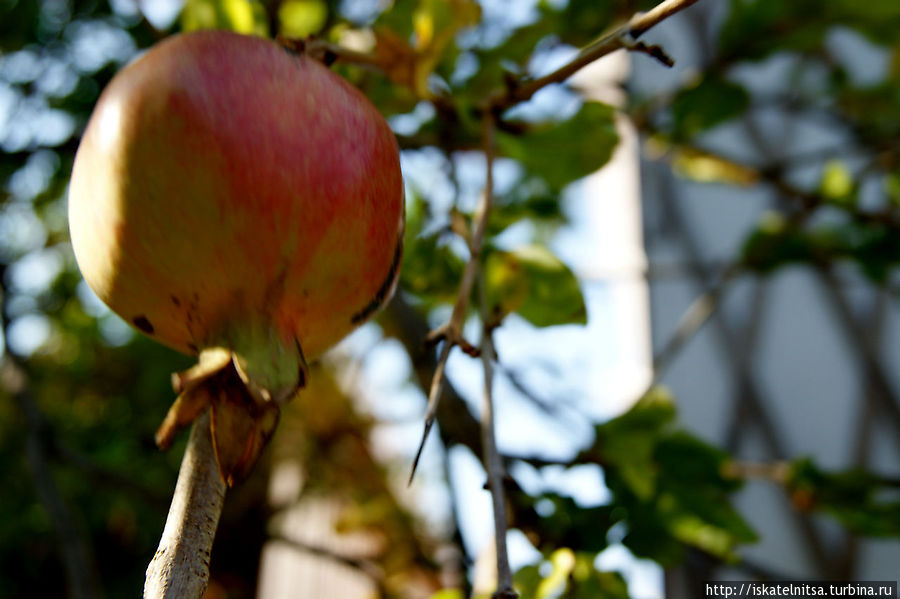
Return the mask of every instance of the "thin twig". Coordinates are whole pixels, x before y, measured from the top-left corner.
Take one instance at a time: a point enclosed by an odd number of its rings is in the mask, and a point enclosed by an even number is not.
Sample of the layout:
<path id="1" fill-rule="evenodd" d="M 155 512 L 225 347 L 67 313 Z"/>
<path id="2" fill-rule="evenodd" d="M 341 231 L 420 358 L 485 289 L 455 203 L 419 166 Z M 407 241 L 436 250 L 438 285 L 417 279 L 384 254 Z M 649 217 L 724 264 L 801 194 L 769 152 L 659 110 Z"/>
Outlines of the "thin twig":
<path id="1" fill-rule="evenodd" d="M 482 271 L 478 268 L 480 309 L 482 328 L 480 351 L 484 376 L 482 427 L 483 463 L 487 474 L 493 509 L 497 575 L 497 587 L 492 599 L 506 599 L 518 597 L 513 588 L 511 571 L 506 542 L 507 526 L 506 503 L 503 482 L 505 475 L 503 463 L 497 449 L 495 434 L 495 421 L 493 401 L 493 364 L 496 354 L 493 342 L 493 325 Z M 473 239 L 477 237 L 478 248 L 483 241 L 484 227 L 490 209 L 493 183 L 494 137 L 495 125 L 493 113 L 484 113 L 483 118 L 484 145 L 486 164 L 486 179 L 483 202 L 477 215 L 476 227 Z"/>
<path id="2" fill-rule="evenodd" d="M 171 505 L 159 547 L 147 570 L 143 599 L 200 599 L 205 593 L 209 578 L 209 565 L 212 546 L 224 499 L 226 487 L 220 475 L 212 445 L 208 412 L 195 421 L 184 455 Z"/>
<path id="3" fill-rule="evenodd" d="M 741 272 L 739 265 L 733 264 L 725 269 L 718 281 L 698 296 L 685 311 L 682 315 L 675 330 L 660 350 L 653 356 L 653 381 L 650 386 L 656 384 L 674 357 L 678 355 L 684 346 L 703 326 L 716 311 L 724 293 Z"/>
<path id="4" fill-rule="evenodd" d="M 628 48 L 641 35 L 670 16 L 696 3 L 699 0 L 665 0 L 649 11 L 637 14 L 624 25 L 607 34 L 585 47 L 569 62 L 550 73 L 539 78 L 523 80 L 506 90 L 500 95 L 492 99 L 491 104 L 495 109 L 501 110 L 529 99 L 539 90 L 549 85 L 562 82 L 589 64 L 617 50 Z M 653 56 L 664 61 L 660 56 Z"/>
<path id="5" fill-rule="evenodd" d="M 780 459 L 769 463 L 759 462 L 733 460 L 726 465 L 723 469 L 723 474 L 728 477 L 745 480 L 754 479 L 759 479 L 774 482 L 781 485 L 785 485 L 788 482 L 791 471 L 791 463 Z"/>
<path id="6" fill-rule="evenodd" d="M 483 120 L 486 158 L 488 166 L 485 190 L 476 209 L 472 232 L 469 239 L 469 249 L 470 255 L 463 272 L 455 304 L 449 321 L 441 327 L 440 335 L 444 341 L 429 391 L 423 434 L 415 456 L 409 479 L 411 484 L 429 432 L 433 426 L 444 381 L 446 363 L 453 345 L 471 345 L 463 339 L 461 332 L 474 282 L 480 269 L 480 262 L 492 201 L 491 187 L 493 183 L 491 168 L 493 161 L 493 133 L 495 124 L 493 112 L 483 112 Z"/>
<path id="7" fill-rule="evenodd" d="M 491 599 L 506 599 L 518 597 L 513 587 L 506 540 L 507 528 L 506 502 L 503 484 L 505 476 L 505 469 L 497 448 L 495 434 L 495 416 L 493 402 L 493 371 L 494 349 L 491 329 L 488 325 L 486 316 L 488 307 L 482 275 L 479 286 L 481 298 L 483 321 L 484 322 L 481 345 L 481 356 L 484 375 L 483 408 L 481 423 L 484 453 L 483 460 L 488 480 L 488 488 L 491 494 L 494 523 L 494 540 L 496 552 L 497 587 Z"/>

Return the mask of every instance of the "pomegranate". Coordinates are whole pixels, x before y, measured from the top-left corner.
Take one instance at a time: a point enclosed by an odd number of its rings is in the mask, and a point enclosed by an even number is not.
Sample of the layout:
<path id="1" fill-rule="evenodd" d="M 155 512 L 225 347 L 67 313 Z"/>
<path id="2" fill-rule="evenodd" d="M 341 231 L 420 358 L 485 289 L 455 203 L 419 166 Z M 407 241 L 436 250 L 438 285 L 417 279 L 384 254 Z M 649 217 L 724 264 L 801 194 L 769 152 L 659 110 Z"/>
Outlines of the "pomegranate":
<path id="1" fill-rule="evenodd" d="M 214 447 L 222 476 L 230 485 L 247 473 L 277 424 L 279 407 L 304 385 L 307 359 L 313 359 L 375 313 L 392 293 L 398 276 L 403 226 L 403 194 L 397 143 L 384 118 L 359 91 L 314 59 L 291 52 L 271 41 L 222 31 L 182 34 L 162 41 L 116 75 L 99 99 L 77 152 L 69 192 L 70 233 L 76 257 L 86 282 L 110 308 L 146 335 L 182 352 L 198 356 L 197 366 L 172 377 L 178 397 L 156 435 L 159 446 L 168 447 L 177 431 L 210 407 Z"/>

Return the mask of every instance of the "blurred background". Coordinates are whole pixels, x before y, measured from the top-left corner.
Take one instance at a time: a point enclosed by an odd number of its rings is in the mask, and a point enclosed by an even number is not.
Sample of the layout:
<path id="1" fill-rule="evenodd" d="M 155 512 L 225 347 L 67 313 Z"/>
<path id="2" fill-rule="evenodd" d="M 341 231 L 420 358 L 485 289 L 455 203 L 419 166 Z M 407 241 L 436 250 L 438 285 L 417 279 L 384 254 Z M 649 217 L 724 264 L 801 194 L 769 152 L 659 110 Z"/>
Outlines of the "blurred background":
<path id="1" fill-rule="evenodd" d="M 900 558 L 900 340 L 896 265 L 900 257 L 900 8 L 894 0 L 702 0 L 640 37 L 648 46 L 604 57 L 562 85 L 554 84 L 502 114 L 493 171 L 494 199 L 482 269 L 489 301 L 498 314 L 495 396 L 499 448 L 506 460 L 510 555 L 522 597 L 697 597 L 708 580 L 896 580 Z M 299 0 L 0 0 L 0 280 L 2 284 L 2 358 L 0 376 L 0 597 L 135 597 L 162 530 L 185 440 L 163 453 L 152 438 L 173 398 L 168 376 L 193 362 L 143 337 L 103 306 L 81 279 L 68 242 L 65 192 L 78 140 L 100 92 L 116 72 L 153 43 L 180 30 L 221 27 L 256 35 L 317 38 L 376 56 L 376 69 L 339 61 L 332 67 L 364 91 L 397 132 L 406 184 L 408 227 L 400 290 L 386 310 L 314 365 L 309 386 L 284 410 L 278 432 L 250 480 L 229 492 L 212 559 L 211 597 L 466 597 L 492 591 L 492 518 L 481 458 L 482 362 L 453 350 L 438 418 L 413 484 L 406 486 L 437 354 L 422 340 L 449 317 L 468 252 L 464 237 L 486 179 L 477 110 L 483 99 L 520 79 L 547 73 L 572 59 L 578 49 L 655 3 L 623 0 L 400 0 L 396 2 Z M 475 309 L 463 333 L 475 343 L 484 329 Z M 676 62 L 670 69 L 648 54 L 654 44 Z"/>

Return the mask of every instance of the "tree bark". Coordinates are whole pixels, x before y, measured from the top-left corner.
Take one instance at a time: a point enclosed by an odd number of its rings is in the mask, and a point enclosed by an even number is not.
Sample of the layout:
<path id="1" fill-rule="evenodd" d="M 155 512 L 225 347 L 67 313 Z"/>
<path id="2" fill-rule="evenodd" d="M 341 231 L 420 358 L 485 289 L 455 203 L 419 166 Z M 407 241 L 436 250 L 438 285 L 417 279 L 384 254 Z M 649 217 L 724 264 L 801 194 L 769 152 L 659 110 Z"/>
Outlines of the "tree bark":
<path id="1" fill-rule="evenodd" d="M 211 441 L 209 416 L 208 412 L 195 421 L 182 462 L 174 494 L 159 547 L 147 570 L 143 599 L 202 599 L 208 585 L 210 555 L 217 525 L 222 509 L 226 487 L 219 473 Z"/>

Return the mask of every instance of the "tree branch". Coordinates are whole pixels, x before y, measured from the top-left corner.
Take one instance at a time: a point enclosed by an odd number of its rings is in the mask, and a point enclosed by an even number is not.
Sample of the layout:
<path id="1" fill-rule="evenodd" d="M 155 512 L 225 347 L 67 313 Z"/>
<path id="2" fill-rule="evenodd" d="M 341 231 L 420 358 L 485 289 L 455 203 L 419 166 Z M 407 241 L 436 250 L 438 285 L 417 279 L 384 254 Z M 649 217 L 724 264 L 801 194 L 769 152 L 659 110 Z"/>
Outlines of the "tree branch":
<path id="1" fill-rule="evenodd" d="M 496 353 L 493 341 L 493 327 L 483 274 L 479 264 L 478 273 L 482 334 L 480 350 L 484 376 L 482 427 L 483 462 L 487 475 L 493 510 L 497 576 L 497 587 L 491 599 L 513 599 L 519 596 L 514 592 L 506 542 L 507 528 L 506 502 L 503 483 L 505 472 L 503 463 L 497 449 L 495 434 L 495 418 L 493 400 L 493 364 Z M 486 181 L 484 193 L 477 215 L 473 243 L 477 243 L 480 251 L 492 198 L 495 123 L 493 114 L 486 112 L 483 116 L 484 145 L 486 164 Z"/>
<path id="2" fill-rule="evenodd" d="M 205 593 L 209 578 L 209 560 L 216 529 L 223 505 L 226 487 L 219 473 L 211 441 L 209 412 L 195 420 L 182 462 L 176 487 L 159 547 L 147 570 L 143 599 L 201 599 Z"/>
<path id="3" fill-rule="evenodd" d="M 502 110 L 518 103 L 529 100 L 537 91 L 553 83 L 561 83 L 589 64 L 617 50 L 632 47 L 638 51 L 647 52 L 664 63 L 671 60 L 659 47 L 640 47 L 634 41 L 650 29 L 672 15 L 694 4 L 699 0 L 665 0 L 650 11 L 638 14 L 631 18 L 628 23 L 601 37 L 584 48 L 569 62 L 550 73 L 539 78 L 522 80 L 490 99 L 489 103 L 495 110 Z"/>
<path id="4" fill-rule="evenodd" d="M 438 329 L 437 336 L 443 338 L 443 344 L 430 388 L 423 433 L 413 464 L 409 480 L 411 482 L 416 470 L 425 442 L 434 422 L 443 385 L 446 363 L 453 345 L 472 346 L 462 338 L 462 328 L 472 291 L 473 285 L 480 270 L 480 262 L 488 220 L 492 205 L 492 191 L 493 139 L 496 122 L 494 112 L 484 112 L 483 117 L 484 147 L 487 165 L 487 174 L 485 190 L 476 209 L 469 245 L 470 256 L 464 268 L 452 314 L 448 322 Z"/>
<path id="5" fill-rule="evenodd" d="M 718 308 L 724 293 L 736 279 L 741 270 L 739 265 L 735 263 L 728 266 L 721 274 L 718 280 L 696 298 L 681 316 L 675 330 L 653 358 L 652 380 L 648 387 L 647 391 L 658 383 L 663 373 L 672 361 L 681 351 L 684 346 L 706 323 Z"/>

